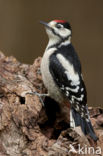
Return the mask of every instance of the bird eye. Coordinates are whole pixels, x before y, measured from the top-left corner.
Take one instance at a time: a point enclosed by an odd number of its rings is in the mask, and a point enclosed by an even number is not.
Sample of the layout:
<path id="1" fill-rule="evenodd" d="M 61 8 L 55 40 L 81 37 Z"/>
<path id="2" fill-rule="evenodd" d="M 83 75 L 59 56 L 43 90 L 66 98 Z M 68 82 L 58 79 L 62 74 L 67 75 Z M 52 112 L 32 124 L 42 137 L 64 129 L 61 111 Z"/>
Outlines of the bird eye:
<path id="1" fill-rule="evenodd" d="M 56 25 L 56 26 L 58 29 L 63 28 L 63 25 L 59 24 Z"/>

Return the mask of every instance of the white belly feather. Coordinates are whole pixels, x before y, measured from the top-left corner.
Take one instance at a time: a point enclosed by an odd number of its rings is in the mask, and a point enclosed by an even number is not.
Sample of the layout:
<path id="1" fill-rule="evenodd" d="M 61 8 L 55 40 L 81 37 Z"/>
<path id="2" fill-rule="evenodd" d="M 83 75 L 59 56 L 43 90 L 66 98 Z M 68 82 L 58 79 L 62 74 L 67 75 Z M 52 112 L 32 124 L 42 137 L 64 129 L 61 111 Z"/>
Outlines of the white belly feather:
<path id="1" fill-rule="evenodd" d="M 50 49 L 44 53 L 41 63 L 41 71 L 44 84 L 48 91 L 48 93 L 50 96 L 52 98 L 56 101 L 60 103 L 63 101 L 63 97 L 62 99 L 63 96 L 59 89 L 56 85 L 54 81 L 50 72 L 49 71 L 49 58 L 52 53 L 56 50 L 56 48 L 52 48 Z"/>

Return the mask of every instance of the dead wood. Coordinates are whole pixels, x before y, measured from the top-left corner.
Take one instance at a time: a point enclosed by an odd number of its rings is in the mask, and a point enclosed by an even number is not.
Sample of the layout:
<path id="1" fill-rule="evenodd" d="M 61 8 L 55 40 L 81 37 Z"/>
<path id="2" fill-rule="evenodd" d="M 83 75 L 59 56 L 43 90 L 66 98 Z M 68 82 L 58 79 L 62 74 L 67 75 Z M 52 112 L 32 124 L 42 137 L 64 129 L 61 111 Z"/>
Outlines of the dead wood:
<path id="1" fill-rule="evenodd" d="M 71 148 L 71 144 L 78 152 L 78 146 L 80 143 L 81 147 L 87 147 L 92 146 L 96 149 L 98 146 L 101 147 L 102 153 L 103 156 L 103 109 L 99 108 L 89 108 L 92 122 L 97 135 L 98 135 L 99 139 L 97 142 L 97 144 L 87 137 L 83 135 L 79 127 L 75 129 L 70 129 L 69 124 L 66 120 L 64 120 L 62 115 L 60 116 L 59 112 L 56 117 L 52 115 L 54 111 L 59 110 L 56 102 L 51 99 L 48 99 L 48 107 L 46 110 L 43 106 L 38 96 L 34 94 L 30 94 L 28 93 L 36 91 L 39 93 L 46 93 L 46 90 L 43 84 L 40 72 L 40 67 L 41 57 L 37 58 L 32 65 L 24 64 L 18 61 L 13 57 L 7 57 L 2 53 L 0 53 L 0 156 L 68 156 L 83 155 L 83 154 L 79 154 L 75 152 L 70 152 Z M 89 154 L 84 154 L 86 156 Z M 44 103 L 46 102 L 45 98 Z M 51 114 L 51 116 L 47 115 Z M 97 155 L 99 154 L 94 154 Z"/>

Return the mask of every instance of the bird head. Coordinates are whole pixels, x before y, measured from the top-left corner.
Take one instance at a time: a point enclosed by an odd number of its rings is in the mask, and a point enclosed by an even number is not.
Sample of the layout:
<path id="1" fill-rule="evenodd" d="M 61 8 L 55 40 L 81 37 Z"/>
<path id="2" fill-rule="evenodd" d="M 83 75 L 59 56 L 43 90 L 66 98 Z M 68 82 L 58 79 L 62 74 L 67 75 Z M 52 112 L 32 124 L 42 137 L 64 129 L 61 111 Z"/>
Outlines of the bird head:
<path id="1" fill-rule="evenodd" d="M 63 20 L 55 20 L 51 21 L 48 23 L 41 21 L 39 22 L 45 26 L 47 34 L 49 38 L 50 39 L 65 40 L 70 38 L 72 33 L 71 27 L 69 23 L 67 21 Z"/>

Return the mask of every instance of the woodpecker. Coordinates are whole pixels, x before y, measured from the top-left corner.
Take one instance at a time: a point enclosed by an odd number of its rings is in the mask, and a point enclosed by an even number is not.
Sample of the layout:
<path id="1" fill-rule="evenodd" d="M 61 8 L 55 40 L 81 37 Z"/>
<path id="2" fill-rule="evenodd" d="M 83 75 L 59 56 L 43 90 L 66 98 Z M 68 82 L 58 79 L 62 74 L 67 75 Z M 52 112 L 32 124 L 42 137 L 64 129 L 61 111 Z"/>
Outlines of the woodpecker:
<path id="1" fill-rule="evenodd" d="M 90 119 L 87 103 L 87 94 L 85 85 L 83 79 L 81 68 L 81 64 L 78 56 L 71 42 L 72 31 L 71 26 L 67 21 L 63 20 L 53 20 L 48 23 L 41 21 L 40 23 L 44 25 L 45 26 L 47 35 L 48 35 L 49 41 L 45 50 L 41 63 L 41 72 L 44 84 L 48 91 L 48 96 L 49 96 L 53 99 L 58 102 L 62 110 L 62 108 L 64 101 L 68 101 L 69 104 L 70 102 L 70 126 L 73 128 L 80 126 L 82 130 L 85 135 L 89 135 L 95 142 L 98 139 L 93 129 Z"/>

